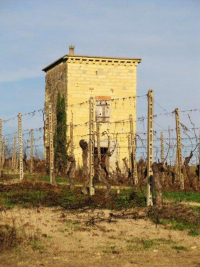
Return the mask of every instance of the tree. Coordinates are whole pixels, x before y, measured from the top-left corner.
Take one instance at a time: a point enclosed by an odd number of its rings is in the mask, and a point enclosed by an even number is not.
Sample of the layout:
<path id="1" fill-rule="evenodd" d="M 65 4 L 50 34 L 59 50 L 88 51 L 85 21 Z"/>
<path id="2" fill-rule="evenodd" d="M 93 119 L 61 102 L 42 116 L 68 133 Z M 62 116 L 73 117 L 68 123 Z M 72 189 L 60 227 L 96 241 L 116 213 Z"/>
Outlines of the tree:
<path id="1" fill-rule="evenodd" d="M 66 115 L 65 104 L 65 100 L 64 96 L 61 96 L 60 92 L 58 92 L 56 110 L 57 126 L 55 131 L 54 142 L 54 162 L 56 169 L 58 172 L 63 171 L 63 173 L 67 162 L 67 151 L 66 146 L 67 144 L 66 135 L 67 128 L 66 123 Z"/>

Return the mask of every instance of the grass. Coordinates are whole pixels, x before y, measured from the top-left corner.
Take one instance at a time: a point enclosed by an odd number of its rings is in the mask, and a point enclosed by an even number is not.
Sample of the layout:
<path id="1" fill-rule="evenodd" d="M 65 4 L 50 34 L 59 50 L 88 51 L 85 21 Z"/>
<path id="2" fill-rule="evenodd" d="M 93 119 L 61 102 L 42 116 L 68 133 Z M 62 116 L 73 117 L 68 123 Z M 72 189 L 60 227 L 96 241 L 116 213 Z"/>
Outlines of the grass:
<path id="1" fill-rule="evenodd" d="M 120 190 L 120 194 L 117 194 L 116 190 L 112 190 L 108 198 L 105 197 L 105 190 L 97 188 L 95 196 L 90 196 L 81 194 L 81 188 L 77 188 L 73 191 L 69 191 L 69 186 L 61 185 L 54 186 L 48 183 L 25 182 L 11 185 L 1 185 L 0 190 L 0 210 L 10 209 L 16 206 L 19 206 L 25 208 L 45 206 L 48 207 L 59 206 L 71 210 L 90 208 L 93 209 L 97 208 L 101 209 L 122 210 L 131 208 L 146 207 L 145 199 L 141 192 L 136 192 L 132 189 L 124 189 Z M 200 207 L 195 207 L 191 208 L 178 204 L 172 204 L 168 205 L 164 205 L 161 210 L 156 209 L 156 207 L 148 208 L 147 217 L 151 219 L 154 223 L 167 225 L 170 229 L 181 230 L 188 230 L 188 235 L 195 237 L 200 234 L 200 224 L 199 215 Z M 73 225 L 75 231 L 80 229 L 80 225 Z M 182 195 L 184 192 L 176 192 L 176 194 Z M 149 244 L 144 243 L 144 247 L 148 247 Z"/>
<path id="2" fill-rule="evenodd" d="M 49 175 L 45 175 L 39 174 L 38 178 L 36 179 L 39 179 L 35 182 L 50 182 L 50 177 Z M 69 184 L 69 178 L 65 177 L 56 177 L 55 179 L 57 183 L 62 183 Z M 8 175 L 3 175 L 5 176 L 4 179 L 5 180 L 19 179 L 19 174 L 10 174 Z M 25 174 L 24 177 L 25 180 L 28 181 L 35 181 L 36 177 L 35 174 Z M 75 181 L 76 186 L 77 185 L 82 185 L 77 181 Z"/>
<path id="3" fill-rule="evenodd" d="M 120 249 L 115 246 L 109 246 L 111 247 L 106 247 L 102 248 L 102 252 L 104 253 L 115 254 L 119 254 L 120 253 Z"/>
<path id="4" fill-rule="evenodd" d="M 142 195 L 137 194 L 132 190 L 134 189 L 122 189 L 120 192 L 120 194 L 116 196 L 116 204 L 115 209 L 118 210 L 129 208 L 133 207 L 133 199 L 134 201 L 137 207 L 138 206 L 142 207 L 146 206 L 145 199 Z M 116 191 L 113 190 L 113 194 L 116 194 Z"/>
<path id="5" fill-rule="evenodd" d="M 183 202 L 181 201 L 188 202 L 195 202 L 200 203 L 200 193 L 191 191 L 190 192 L 180 191 L 167 191 L 169 192 L 163 191 L 163 198 L 166 199 L 173 200 L 177 202 Z"/>
<path id="6" fill-rule="evenodd" d="M 193 224 L 186 221 L 179 221 L 172 219 L 160 219 L 160 224 L 168 225 L 166 224 L 170 225 L 170 227 L 171 229 L 183 231 L 184 230 L 191 229 L 193 226 Z"/>
<path id="7" fill-rule="evenodd" d="M 200 193 L 192 191 L 163 191 L 163 198 L 167 200 L 171 200 L 177 202 L 195 202 L 200 203 Z M 120 193 L 118 200 L 122 203 L 123 201 L 123 205 L 128 206 L 128 199 L 126 198 L 127 194 L 124 195 L 123 192 L 124 190 L 127 192 L 133 190 L 131 189 L 126 189 L 122 190 L 121 191 L 121 195 Z M 41 175 L 41 173 L 38 177 L 38 182 L 49 182 L 51 178 L 47 175 Z M 56 177 L 56 182 L 58 183 L 62 183 L 68 185 L 69 185 L 69 179 L 65 177 Z M 146 196 L 143 194 L 146 194 L 146 186 L 143 187 L 143 192 L 139 191 L 137 193 L 137 197 L 145 199 Z M 26 174 L 24 178 L 28 181 L 34 181 L 35 179 L 33 174 Z M 13 174 L 8 174 L 10 175 L 6 175 L 6 179 L 14 179 L 19 178 L 19 175 Z M 80 182 L 76 181 L 75 180 L 75 184 L 81 186 Z M 153 196 L 155 197 L 155 190 Z M 119 204 L 119 209 L 120 207 L 120 202 Z"/>
<path id="8" fill-rule="evenodd" d="M 25 208 L 34 207 L 45 206 L 49 207 L 56 206 L 60 206 L 67 209 L 77 209 L 86 207 L 107 209 L 111 209 L 120 210 L 135 207 L 141 206 L 145 206 L 145 202 L 143 197 L 138 196 L 132 189 L 126 190 L 121 190 L 120 196 L 119 194 L 118 196 L 116 190 L 113 190 L 108 198 L 105 198 L 105 191 L 101 189 L 96 190 L 96 194 L 92 197 L 81 194 L 81 188 L 77 188 L 76 187 L 74 191 L 70 191 L 68 186 L 64 185 L 60 185 L 54 186 L 48 183 L 40 183 L 26 182 L 22 183 L 9 185 L 1 185 L 0 191 L 0 195 L 1 209 L 8 208 L 12 208 L 17 205 Z"/>
<path id="9" fill-rule="evenodd" d="M 66 220 L 65 223 L 65 228 L 60 230 L 62 232 L 68 231 L 66 232 L 73 231 L 79 231 L 83 228 L 82 227 L 80 223 L 80 221 L 76 220 L 74 221 L 70 220 Z M 87 230 L 89 229 L 88 227 Z M 85 228 L 84 229 L 85 231 Z"/>
<path id="10" fill-rule="evenodd" d="M 133 238 L 131 239 L 126 239 L 126 242 L 129 243 L 126 247 L 126 250 L 129 251 L 148 250 L 153 247 L 155 248 L 159 248 L 163 245 L 170 245 L 176 243 L 170 239 L 160 239 L 162 238 L 154 239 L 146 239 L 146 240 L 139 238 Z"/>
<path id="11" fill-rule="evenodd" d="M 37 250 L 42 251 L 46 248 L 44 247 L 46 246 L 42 245 L 41 241 L 36 240 L 29 243 L 29 244 L 32 248 L 33 250 Z"/>
<path id="12" fill-rule="evenodd" d="M 13 247 L 17 246 L 18 243 L 20 243 L 20 238 L 17 236 L 16 229 L 14 226 L 4 225 L 1 224 L 0 227 L 0 251 L 13 248 Z"/>
<path id="13" fill-rule="evenodd" d="M 195 237 L 199 235 L 200 233 L 198 230 L 190 230 L 188 233 L 189 236 Z"/>
<path id="14" fill-rule="evenodd" d="M 199 218 L 199 214 L 198 210 L 188 207 L 177 205 L 172 205 L 170 206 L 164 206 L 162 210 L 158 210 L 154 208 L 152 208 L 149 212 L 149 217 L 154 223 L 166 225 L 169 229 L 180 230 L 178 231 L 189 230 L 188 235 L 192 236 L 196 236 L 200 234 L 200 230 L 198 218 Z"/>
<path id="15" fill-rule="evenodd" d="M 171 200 L 177 202 L 193 202 L 200 203 L 200 192 L 190 191 L 164 191 L 162 192 L 163 196 L 163 199 L 166 200 Z M 145 197 L 146 195 L 146 187 L 143 187 L 142 190 L 144 192 L 138 191 L 138 195 L 142 197 L 142 196 Z M 156 194 L 154 190 L 153 195 L 154 198 Z"/>
<path id="16" fill-rule="evenodd" d="M 8 186 L 1 186 L 0 192 L 1 206 L 7 208 L 12 208 L 17 205 L 19 205 L 22 207 L 37 207 L 41 205 L 48 206 L 61 206 L 66 207 L 70 206 L 70 202 L 79 202 L 79 200 L 83 198 L 83 195 L 77 195 L 76 192 L 72 192 L 65 188 L 61 187 L 57 188 L 52 186 L 49 184 L 43 184 L 39 183 L 34 185 L 33 183 L 21 183 L 17 184 Z"/>
<path id="17" fill-rule="evenodd" d="M 44 206 L 48 207 L 59 206 L 72 211 L 78 209 L 85 209 L 89 208 L 93 209 L 97 208 L 102 209 L 125 210 L 131 208 L 140 208 L 154 223 L 166 225 L 168 228 L 181 231 L 188 231 L 188 235 L 194 238 L 200 234 L 200 221 L 198 220 L 200 212 L 200 207 L 189 207 L 179 204 L 172 204 L 164 205 L 162 209 L 156 209 L 156 207 L 146 207 L 144 195 L 140 192 L 135 192 L 134 189 L 124 189 L 120 190 L 120 194 L 117 194 L 116 190 L 112 190 L 109 197 L 105 199 L 105 190 L 97 188 L 95 196 L 86 196 L 81 193 L 81 189 L 76 187 L 74 191 L 69 191 L 69 186 L 65 185 L 60 185 L 54 186 L 48 183 L 23 182 L 23 183 L 8 185 L 1 185 L 0 190 L 0 210 L 12 209 L 16 206 L 20 206 L 24 208 L 37 207 Z M 178 251 L 183 250 L 187 251 L 187 248 L 183 246 L 178 246 L 175 242 L 170 239 L 152 239 L 130 238 L 125 240 L 127 243 L 124 249 L 131 252 L 132 251 L 149 250 L 153 248 L 159 249 L 165 245 L 172 246 L 171 248 Z M 15 229 L 10 228 L 7 226 L 0 226 L 0 247 L 9 249 L 17 245 L 23 241 L 17 235 Z M 60 232 L 64 233 L 72 231 L 91 231 L 92 228 L 84 226 L 84 228 L 79 221 L 73 221 L 65 218 L 65 222 L 63 228 L 60 229 Z M 33 250 L 43 251 L 45 248 L 40 240 L 36 239 L 29 240 L 29 244 Z M 122 251 L 111 243 L 110 246 L 101 248 L 104 253 L 118 254 Z M 180 196 L 186 194 L 185 192 L 173 192 L 172 196 Z M 190 193 L 190 197 L 192 196 L 192 192 L 186 192 Z M 52 238 L 50 237 L 46 237 L 47 240 Z"/>
<path id="18" fill-rule="evenodd" d="M 152 239 L 148 240 L 142 240 L 142 242 L 144 249 L 148 249 L 152 247 L 154 244 L 154 240 L 150 240 Z"/>
<path id="19" fill-rule="evenodd" d="M 182 246 L 172 246 L 172 250 L 173 249 L 180 251 L 188 251 L 188 249 L 186 247 Z"/>

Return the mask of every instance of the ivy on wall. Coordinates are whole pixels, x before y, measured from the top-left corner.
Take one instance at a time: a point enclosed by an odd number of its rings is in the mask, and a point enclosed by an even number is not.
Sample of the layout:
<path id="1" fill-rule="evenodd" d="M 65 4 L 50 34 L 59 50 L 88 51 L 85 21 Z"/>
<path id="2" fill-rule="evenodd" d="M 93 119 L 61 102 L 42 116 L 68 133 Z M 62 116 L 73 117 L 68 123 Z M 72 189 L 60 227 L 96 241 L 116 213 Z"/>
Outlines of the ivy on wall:
<path id="1" fill-rule="evenodd" d="M 60 169 L 65 166 L 67 162 L 67 155 L 66 144 L 67 146 L 66 133 L 67 129 L 66 120 L 65 99 L 64 96 L 61 96 L 60 92 L 58 92 L 56 110 L 57 126 L 55 131 L 54 142 L 54 162 L 57 169 L 58 171 L 62 170 Z"/>

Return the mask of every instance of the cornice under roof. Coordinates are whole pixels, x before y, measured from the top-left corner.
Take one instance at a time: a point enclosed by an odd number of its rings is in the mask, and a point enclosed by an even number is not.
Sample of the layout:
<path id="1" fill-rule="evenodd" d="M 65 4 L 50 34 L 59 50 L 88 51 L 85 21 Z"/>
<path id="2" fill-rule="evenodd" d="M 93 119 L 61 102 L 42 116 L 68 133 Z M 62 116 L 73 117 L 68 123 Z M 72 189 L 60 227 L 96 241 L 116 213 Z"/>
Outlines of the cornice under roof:
<path id="1" fill-rule="evenodd" d="M 113 60 L 117 61 L 126 60 L 135 62 L 140 63 L 141 61 L 141 59 L 139 58 L 130 58 L 114 57 L 97 56 L 91 56 L 75 55 L 72 56 L 68 55 L 64 55 L 64 56 L 58 59 L 41 70 L 44 71 L 45 71 L 45 72 L 52 68 L 58 64 L 64 61 L 66 61 L 70 58 L 80 58 L 84 59 L 84 58 L 88 59 L 88 58 L 92 59 Z"/>

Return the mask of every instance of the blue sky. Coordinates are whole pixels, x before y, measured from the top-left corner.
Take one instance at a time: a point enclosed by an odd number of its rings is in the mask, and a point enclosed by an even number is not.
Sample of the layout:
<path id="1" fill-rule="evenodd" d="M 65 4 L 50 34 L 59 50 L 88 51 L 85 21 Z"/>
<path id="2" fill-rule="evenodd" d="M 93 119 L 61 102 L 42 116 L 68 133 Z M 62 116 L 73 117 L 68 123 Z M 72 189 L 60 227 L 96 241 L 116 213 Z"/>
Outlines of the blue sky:
<path id="1" fill-rule="evenodd" d="M 133 0 L 90 0 L 0 0 L 0 118 L 5 119 L 15 116 L 19 112 L 24 113 L 42 108 L 44 103 L 45 74 L 40 70 L 50 63 L 68 52 L 68 45 L 75 44 L 75 54 L 132 57 L 142 58 L 142 62 L 138 67 L 138 96 L 147 93 L 148 89 L 154 88 L 155 100 L 168 111 L 173 111 L 177 106 L 180 110 L 200 108 L 200 86 L 200 0 L 167 1 L 143 0 L 139 1 Z M 173 120 L 165 117 L 156 120 L 166 129 L 170 123 L 172 128 L 175 126 Z M 138 116 L 146 115 L 146 101 L 138 101 Z M 33 119 L 34 128 L 42 126 L 42 117 L 39 113 Z M 193 122 L 199 128 L 199 112 L 191 113 Z M 13 121 L 4 128 L 5 133 L 12 130 L 16 127 Z M 181 117 L 181 121 L 190 126 L 187 115 Z M 162 110 L 159 106 L 155 106 L 155 112 L 159 114 Z M 30 125 L 24 121 L 25 127 Z"/>

